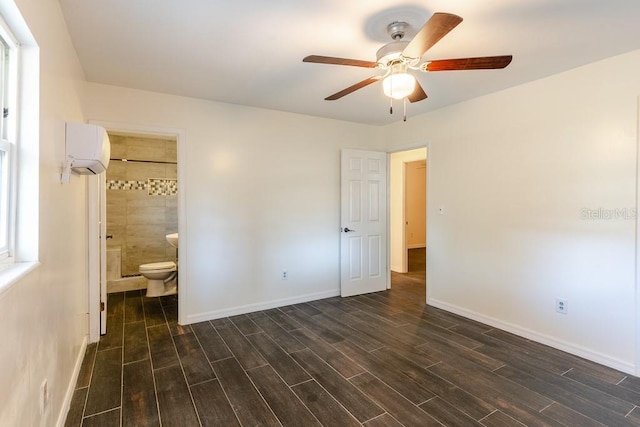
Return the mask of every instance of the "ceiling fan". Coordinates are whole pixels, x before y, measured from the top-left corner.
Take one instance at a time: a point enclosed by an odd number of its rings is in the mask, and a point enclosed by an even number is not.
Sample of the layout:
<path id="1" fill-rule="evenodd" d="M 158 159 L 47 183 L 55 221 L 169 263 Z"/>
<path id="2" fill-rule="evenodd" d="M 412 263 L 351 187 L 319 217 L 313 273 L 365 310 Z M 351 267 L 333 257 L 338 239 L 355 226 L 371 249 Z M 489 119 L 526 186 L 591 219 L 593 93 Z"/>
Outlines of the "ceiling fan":
<path id="1" fill-rule="evenodd" d="M 402 21 L 394 21 L 387 26 L 387 32 L 393 40 L 379 49 L 376 55 L 376 62 L 315 55 L 304 57 L 303 62 L 354 66 L 369 68 L 378 68 L 385 72 L 381 75 L 374 75 L 325 98 L 325 100 L 337 100 L 355 91 L 378 81 L 382 80 L 384 94 L 392 99 L 404 99 L 404 118 L 406 122 L 406 101 L 417 102 L 427 98 L 427 94 L 409 70 L 417 70 L 425 72 L 461 70 L 494 69 L 501 69 L 509 65 L 512 59 L 512 55 L 434 60 L 421 63 L 421 57 L 434 45 L 460 23 L 464 20 L 456 15 L 448 13 L 435 13 L 423 26 L 412 40 L 403 40 L 410 24 Z M 390 112 L 393 112 L 391 104 Z"/>

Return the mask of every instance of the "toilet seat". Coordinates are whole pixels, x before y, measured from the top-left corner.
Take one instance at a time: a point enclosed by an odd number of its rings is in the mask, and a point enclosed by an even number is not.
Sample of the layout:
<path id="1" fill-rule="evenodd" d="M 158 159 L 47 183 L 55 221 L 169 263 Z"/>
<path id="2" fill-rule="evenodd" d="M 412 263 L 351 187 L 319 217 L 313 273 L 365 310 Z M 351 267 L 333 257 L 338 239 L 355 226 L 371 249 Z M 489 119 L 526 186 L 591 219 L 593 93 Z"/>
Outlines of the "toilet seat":
<path id="1" fill-rule="evenodd" d="M 164 271 L 169 272 L 174 271 L 178 268 L 174 262 L 168 261 L 170 262 L 159 262 L 155 263 L 143 264 L 139 266 L 139 270 L 142 274 L 142 272 L 160 272 Z"/>

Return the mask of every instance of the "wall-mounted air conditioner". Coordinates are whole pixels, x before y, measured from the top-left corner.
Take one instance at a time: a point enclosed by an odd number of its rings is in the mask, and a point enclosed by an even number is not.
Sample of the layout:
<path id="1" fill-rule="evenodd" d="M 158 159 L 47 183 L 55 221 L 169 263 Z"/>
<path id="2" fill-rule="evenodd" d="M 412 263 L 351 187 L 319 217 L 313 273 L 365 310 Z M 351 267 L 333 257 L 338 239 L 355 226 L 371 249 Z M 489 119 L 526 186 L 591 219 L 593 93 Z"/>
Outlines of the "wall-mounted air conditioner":
<path id="1" fill-rule="evenodd" d="M 103 173 L 108 166 L 110 155 L 110 141 L 105 129 L 99 126 L 91 124 L 75 123 L 66 123 L 66 160 L 62 176 L 62 182 L 68 182 L 71 171 L 84 175 L 93 175 Z"/>

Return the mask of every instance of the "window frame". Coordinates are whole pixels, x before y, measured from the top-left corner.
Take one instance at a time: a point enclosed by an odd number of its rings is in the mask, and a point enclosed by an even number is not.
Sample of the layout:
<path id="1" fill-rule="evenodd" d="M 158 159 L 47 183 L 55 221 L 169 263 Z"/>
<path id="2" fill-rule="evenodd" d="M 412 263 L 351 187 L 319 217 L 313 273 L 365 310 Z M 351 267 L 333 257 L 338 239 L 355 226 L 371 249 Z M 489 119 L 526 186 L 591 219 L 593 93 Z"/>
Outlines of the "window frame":
<path id="1" fill-rule="evenodd" d="M 1 115 L 0 120 L 0 175 L 0 262 L 13 262 L 15 254 L 16 182 L 16 156 L 18 140 L 17 130 L 19 121 L 19 112 L 18 99 L 19 83 L 20 45 L 4 19 L 0 15 L 0 111 Z M 7 117 L 3 116 L 6 107 Z"/>

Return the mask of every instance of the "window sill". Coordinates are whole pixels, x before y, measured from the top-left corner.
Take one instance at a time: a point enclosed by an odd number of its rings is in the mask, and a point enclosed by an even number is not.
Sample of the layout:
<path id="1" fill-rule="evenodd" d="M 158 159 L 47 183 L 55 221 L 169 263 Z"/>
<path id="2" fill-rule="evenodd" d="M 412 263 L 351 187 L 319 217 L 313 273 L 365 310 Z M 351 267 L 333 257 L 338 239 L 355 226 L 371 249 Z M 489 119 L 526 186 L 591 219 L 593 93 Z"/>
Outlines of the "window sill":
<path id="1" fill-rule="evenodd" d="M 38 267 L 40 263 L 38 262 L 25 262 L 11 263 L 7 261 L 0 263 L 0 295 L 12 287 L 12 285 L 27 275 Z"/>

